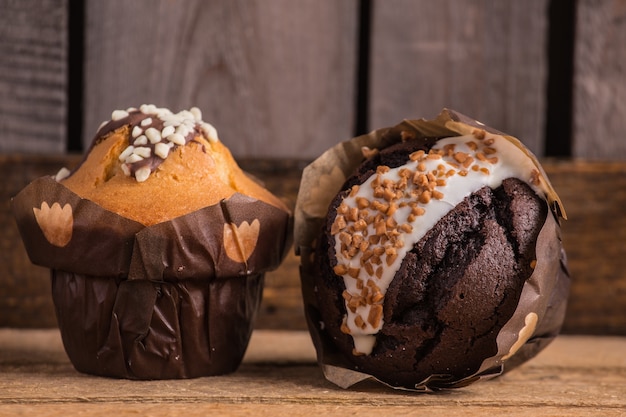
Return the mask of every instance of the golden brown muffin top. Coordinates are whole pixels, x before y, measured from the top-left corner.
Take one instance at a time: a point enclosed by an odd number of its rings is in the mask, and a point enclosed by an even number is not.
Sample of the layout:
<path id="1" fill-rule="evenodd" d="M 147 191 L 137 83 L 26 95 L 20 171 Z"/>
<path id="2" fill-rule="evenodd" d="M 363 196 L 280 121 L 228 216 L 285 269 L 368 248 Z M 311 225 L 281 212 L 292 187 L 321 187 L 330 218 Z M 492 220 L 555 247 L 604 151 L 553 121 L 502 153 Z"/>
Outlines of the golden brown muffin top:
<path id="1" fill-rule="evenodd" d="M 98 131 L 87 154 L 79 167 L 66 178 L 60 179 L 61 183 L 83 198 L 88 199 L 108 210 L 146 225 L 153 225 L 217 203 L 237 192 L 257 199 L 287 211 L 286 205 L 262 186 L 253 180 L 238 166 L 227 147 L 219 141 L 215 128 L 202 120 L 200 111 L 195 107 L 175 114 L 168 110 L 150 105 L 144 105 L 137 109 L 117 110 L 113 112 L 111 120 L 103 124 Z"/>

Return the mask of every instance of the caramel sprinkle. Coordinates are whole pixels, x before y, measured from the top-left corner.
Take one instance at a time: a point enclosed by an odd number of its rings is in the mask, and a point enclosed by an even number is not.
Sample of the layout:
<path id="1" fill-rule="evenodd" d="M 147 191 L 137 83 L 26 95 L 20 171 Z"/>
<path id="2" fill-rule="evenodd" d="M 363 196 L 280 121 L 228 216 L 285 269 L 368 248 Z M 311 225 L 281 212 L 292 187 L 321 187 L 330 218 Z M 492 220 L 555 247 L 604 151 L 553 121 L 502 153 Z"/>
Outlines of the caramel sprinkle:
<path id="1" fill-rule="evenodd" d="M 357 202 L 357 206 L 359 209 L 363 209 L 369 207 L 370 203 L 368 199 L 362 197 L 358 197 L 356 200 Z"/>
<path id="2" fill-rule="evenodd" d="M 420 195 L 417 200 L 421 203 L 426 204 L 430 203 L 431 195 L 430 191 L 426 190 L 424 190 Z"/>
<path id="3" fill-rule="evenodd" d="M 475 138 L 479 140 L 483 140 L 484 139 L 486 134 L 485 130 L 479 129 L 475 129 L 472 133 Z"/>
<path id="4" fill-rule="evenodd" d="M 335 235 L 346 228 L 347 224 L 345 219 L 344 216 L 337 216 L 331 228 L 331 235 Z"/>
<path id="5" fill-rule="evenodd" d="M 342 333 L 347 334 L 351 334 L 350 328 L 347 325 L 346 321 L 344 320 L 341 325 L 340 330 Z"/>
<path id="6" fill-rule="evenodd" d="M 347 274 L 353 278 L 357 278 L 360 272 L 360 268 L 348 268 L 348 270 Z"/>
<path id="7" fill-rule="evenodd" d="M 461 152 L 456 152 L 453 156 L 455 160 L 459 163 L 463 164 L 465 161 L 469 156 L 467 153 Z"/>
<path id="8" fill-rule="evenodd" d="M 378 304 L 375 304 L 371 306 L 367 321 L 369 322 L 371 326 L 375 328 L 378 327 L 381 321 L 382 317 L 383 310 L 382 305 Z"/>
<path id="9" fill-rule="evenodd" d="M 339 264 L 333 268 L 334 273 L 337 275 L 345 275 L 348 271 L 347 265 Z"/>
<path id="10" fill-rule="evenodd" d="M 417 161 L 421 159 L 425 154 L 426 153 L 422 150 L 418 150 L 420 151 L 413 152 L 413 153 L 409 155 L 409 159 L 412 161 Z"/>
<path id="11" fill-rule="evenodd" d="M 431 195 L 432 197 L 433 198 L 439 200 L 443 199 L 444 195 L 444 194 L 437 190 L 433 190 Z"/>

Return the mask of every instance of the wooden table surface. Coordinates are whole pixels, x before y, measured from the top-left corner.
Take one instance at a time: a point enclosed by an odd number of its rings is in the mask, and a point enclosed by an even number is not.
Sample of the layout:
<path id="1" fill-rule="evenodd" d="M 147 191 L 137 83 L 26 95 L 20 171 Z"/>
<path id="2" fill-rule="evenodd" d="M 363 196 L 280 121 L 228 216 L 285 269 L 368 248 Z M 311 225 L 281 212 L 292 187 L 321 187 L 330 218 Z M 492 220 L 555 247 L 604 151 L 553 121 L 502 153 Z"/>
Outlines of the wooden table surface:
<path id="1" fill-rule="evenodd" d="M 311 415 L 377 415 L 482 416 L 486 414 L 524 416 L 626 416 L 626 337 L 560 336 L 538 356 L 518 369 L 499 378 L 456 390 L 429 394 L 394 391 L 371 382 L 364 382 L 348 390 L 341 389 L 325 380 L 315 362 L 314 350 L 307 332 L 259 330 L 255 331 L 243 364 L 237 372 L 226 376 L 164 381 L 138 381 L 118 380 L 84 375 L 75 371 L 65 355 L 57 329 L 31 330 L 0 329 L 0 416 L 27 415 L 47 416 L 76 415 L 84 416 L 101 415 L 184 415 L 190 417 L 204 415 L 296 416 Z"/>

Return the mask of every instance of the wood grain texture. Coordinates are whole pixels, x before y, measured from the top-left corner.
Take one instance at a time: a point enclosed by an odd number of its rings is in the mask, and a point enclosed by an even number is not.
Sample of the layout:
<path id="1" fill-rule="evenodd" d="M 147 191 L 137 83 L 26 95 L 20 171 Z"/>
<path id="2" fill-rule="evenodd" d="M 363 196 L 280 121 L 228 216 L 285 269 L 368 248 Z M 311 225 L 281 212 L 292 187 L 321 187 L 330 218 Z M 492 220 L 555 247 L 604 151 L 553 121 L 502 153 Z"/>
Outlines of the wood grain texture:
<path id="1" fill-rule="evenodd" d="M 382 415 L 483 416 L 488 414 L 526 416 L 546 415 L 555 416 L 621 416 L 626 406 L 626 362 L 623 353 L 626 348 L 626 338 L 561 336 L 530 362 L 499 378 L 475 384 L 458 390 L 429 395 L 390 390 L 372 382 L 365 382 L 345 391 L 326 381 L 315 362 L 315 353 L 307 332 L 254 331 L 244 362 L 238 371 L 230 375 L 184 380 L 156 381 L 130 381 L 95 377 L 76 373 L 65 356 L 57 330 L 39 331 L 0 330 L 0 415 L 18 414 L 50 416 L 73 415 L 167 415 L 201 416 L 211 413 L 218 415 L 284 416 L 341 415 L 378 416 Z"/>
<path id="2" fill-rule="evenodd" d="M 573 131 L 574 155 L 581 158 L 594 159 L 624 160 L 626 156 L 626 142 L 623 137 L 626 129 L 626 51 L 626 1 L 622 0 L 578 0 L 574 73 L 574 126 Z"/>
<path id="3" fill-rule="evenodd" d="M 562 224 L 563 240 L 568 257 L 568 261 L 572 279 L 571 291 L 564 331 L 589 334 L 626 334 L 626 211 L 626 163 L 591 162 L 575 161 L 549 164 L 544 165 L 553 184 L 564 203 L 569 219 Z"/>
<path id="4" fill-rule="evenodd" d="M 515 1 L 492 1 L 474 0 L 459 2 L 450 0 L 433 2 L 426 0 L 374 1 L 372 37 L 370 124 L 371 128 L 391 126 L 406 118 L 433 118 L 444 107 L 451 108 L 520 138 L 536 154 L 543 155 L 543 132 L 545 121 L 545 86 L 547 78 L 547 0 Z"/>
<path id="5" fill-rule="evenodd" d="M 334 143 L 352 137 L 354 78 L 356 54 L 356 1 L 311 0 L 294 2 L 287 0 L 266 1 L 222 0 L 208 2 L 195 0 L 181 2 L 144 0 L 132 1 L 87 1 L 87 25 L 85 75 L 85 143 L 89 143 L 101 121 L 109 118 L 112 110 L 151 103 L 177 111 L 197 105 L 203 112 L 204 120 L 213 124 L 236 157 L 285 157 L 312 158 Z"/>
<path id="6" fill-rule="evenodd" d="M 0 97 L 0 152 L 17 152 L 62 153 L 65 148 L 65 135 L 67 72 L 67 0 L 36 0 L 14 1 L 3 0 L 0 4 Z"/>

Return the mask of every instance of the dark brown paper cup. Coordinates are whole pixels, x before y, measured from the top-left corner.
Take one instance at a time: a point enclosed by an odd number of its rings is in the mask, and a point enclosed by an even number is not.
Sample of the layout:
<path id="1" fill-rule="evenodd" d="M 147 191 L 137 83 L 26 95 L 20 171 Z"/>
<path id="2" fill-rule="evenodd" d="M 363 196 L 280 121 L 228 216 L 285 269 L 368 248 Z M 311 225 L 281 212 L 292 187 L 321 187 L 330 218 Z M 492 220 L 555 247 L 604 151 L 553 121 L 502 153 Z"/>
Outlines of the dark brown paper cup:
<path id="1" fill-rule="evenodd" d="M 264 273 L 278 267 L 291 244 L 291 213 L 238 193 L 216 204 L 168 221 L 147 227 L 108 211 L 88 200 L 82 199 L 50 177 L 43 177 L 30 184 L 13 199 L 12 206 L 24 245 L 32 262 L 51 269 L 53 299 L 64 346 L 71 361 L 78 371 L 103 376 L 134 379 L 158 379 L 187 378 L 228 373 L 237 369 L 245 352 L 261 298 Z"/>
<path id="2" fill-rule="evenodd" d="M 323 325 L 316 295 L 315 283 L 320 271 L 315 259 L 315 253 L 330 202 L 339 191 L 346 180 L 363 161 L 362 148 L 383 149 L 402 140 L 403 135 L 409 135 L 417 140 L 422 140 L 471 134 L 477 128 L 501 135 L 521 149 L 534 163 L 542 178 L 541 187 L 546 203 L 550 208 L 536 243 L 537 264 L 532 275 L 525 282 L 516 308 L 511 318 L 500 330 L 496 338 L 498 351 L 494 356 L 484 359 L 479 369 L 471 375 L 461 378 L 456 378 L 449 375 L 432 375 L 421 381 L 416 381 L 414 386 L 392 386 L 392 388 L 425 391 L 462 387 L 479 380 L 492 378 L 515 367 L 534 356 L 557 336 L 564 319 L 570 280 L 560 236 L 560 220 L 566 216 L 561 202 L 536 158 L 516 139 L 451 110 L 444 109 L 435 120 L 406 120 L 396 126 L 377 130 L 341 143 L 330 149 L 304 169 L 296 206 L 294 234 L 296 251 L 301 257 L 300 273 L 308 327 L 317 352 L 318 361 L 326 378 L 340 387 L 347 388 L 366 379 L 372 379 L 388 385 L 374 376 L 358 371 L 337 347 Z"/>
<path id="3" fill-rule="evenodd" d="M 119 281 L 112 278 L 91 276 L 52 270 L 52 293 L 64 347 L 74 366 L 78 371 L 91 374 L 132 379 L 163 379 L 186 378 L 224 374 L 235 371 L 241 362 L 247 346 L 262 294 L 263 274 L 233 277 L 219 280 L 198 278 L 181 280 L 175 283 L 141 279 Z"/>

